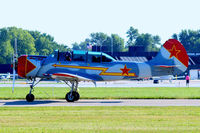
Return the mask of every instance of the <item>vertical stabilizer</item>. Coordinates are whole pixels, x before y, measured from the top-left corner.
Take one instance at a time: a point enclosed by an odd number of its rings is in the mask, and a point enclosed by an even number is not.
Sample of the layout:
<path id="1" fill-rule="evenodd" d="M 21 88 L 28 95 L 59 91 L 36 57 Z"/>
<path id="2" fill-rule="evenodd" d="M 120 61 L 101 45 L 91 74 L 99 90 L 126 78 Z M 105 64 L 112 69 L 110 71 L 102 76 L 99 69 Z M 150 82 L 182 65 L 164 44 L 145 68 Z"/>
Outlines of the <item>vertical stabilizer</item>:
<path id="1" fill-rule="evenodd" d="M 161 68 L 163 68 L 163 70 L 172 70 L 172 74 L 174 75 L 178 75 L 186 71 L 186 70 L 188 66 L 189 58 L 185 49 L 183 45 L 178 41 L 174 39 L 169 39 L 169 40 L 165 42 L 157 56 L 152 60 L 148 63 L 150 63 L 156 67 L 160 69 Z"/>

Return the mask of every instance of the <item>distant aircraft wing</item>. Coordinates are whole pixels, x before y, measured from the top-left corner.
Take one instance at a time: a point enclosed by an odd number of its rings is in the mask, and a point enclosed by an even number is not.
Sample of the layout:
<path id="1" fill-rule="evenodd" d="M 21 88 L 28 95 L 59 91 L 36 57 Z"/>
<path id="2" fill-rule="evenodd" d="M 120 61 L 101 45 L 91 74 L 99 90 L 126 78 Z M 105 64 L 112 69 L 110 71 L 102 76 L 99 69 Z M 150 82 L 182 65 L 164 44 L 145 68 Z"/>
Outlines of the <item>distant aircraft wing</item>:
<path id="1" fill-rule="evenodd" d="M 54 75 L 53 73 L 51 77 L 54 79 L 63 80 L 68 80 L 66 81 L 72 80 L 76 80 L 74 79 L 81 81 L 89 81 L 93 80 L 82 76 L 81 76 L 68 73 L 54 73 Z"/>

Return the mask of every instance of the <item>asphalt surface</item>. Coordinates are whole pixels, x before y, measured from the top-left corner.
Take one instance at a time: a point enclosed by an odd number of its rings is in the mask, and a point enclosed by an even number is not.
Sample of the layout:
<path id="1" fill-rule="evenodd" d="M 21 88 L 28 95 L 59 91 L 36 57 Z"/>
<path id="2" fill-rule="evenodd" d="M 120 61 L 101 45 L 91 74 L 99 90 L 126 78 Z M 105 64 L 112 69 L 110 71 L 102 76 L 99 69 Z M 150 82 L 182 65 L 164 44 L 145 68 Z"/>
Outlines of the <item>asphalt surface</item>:
<path id="1" fill-rule="evenodd" d="M 73 103 L 69 103 L 64 100 L 37 100 L 31 103 L 29 103 L 24 100 L 0 100 L 0 107 L 11 106 L 19 107 L 36 106 L 200 106 L 200 99 L 148 99 L 134 99 L 120 100 L 122 99 L 116 100 L 82 100 L 82 99 L 78 101 Z M 120 81 L 114 82 L 116 81 L 106 82 L 97 82 L 97 87 L 186 87 L 185 82 L 185 80 L 171 80 L 173 81 L 165 80 L 163 81 L 158 84 L 153 84 L 153 81 L 137 81 L 133 80 L 135 81 Z M 48 82 L 42 82 L 35 87 L 67 87 L 66 84 L 46 81 Z M 91 82 L 80 82 L 79 87 L 95 87 L 95 85 Z M 12 82 L 10 81 L 0 81 L 0 87 L 12 87 Z M 15 87 L 29 87 L 29 83 L 27 85 L 25 81 L 17 81 L 15 85 Z M 200 87 L 200 81 L 198 80 L 191 80 L 190 85 L 190 87 Z"/>
<path id="2" fill-rule="evenodd" d="M 72 103 L 69 103 L 64 100 L 37 100 L 33 102 L 30 103 L 25 101 L 26 100 L 0 100 L 0 107 L 34 107 L 41 106 L 39 107 L 45 106 L 43 107 L 52 106 L 162 106 L 185 106 L 200 106 L 200 100 L 194 99 L 128 99 L 124 100 L 120 99 L 116 100 L 80 100 L 76 102 Z"/>

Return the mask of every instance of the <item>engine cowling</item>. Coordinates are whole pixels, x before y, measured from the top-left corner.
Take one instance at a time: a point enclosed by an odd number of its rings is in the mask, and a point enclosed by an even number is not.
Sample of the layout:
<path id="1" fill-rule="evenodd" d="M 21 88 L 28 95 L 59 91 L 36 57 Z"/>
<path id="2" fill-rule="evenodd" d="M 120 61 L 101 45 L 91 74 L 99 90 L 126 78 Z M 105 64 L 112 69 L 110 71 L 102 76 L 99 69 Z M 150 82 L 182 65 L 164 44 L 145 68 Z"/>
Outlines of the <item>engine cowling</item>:
<path id="1" fill-rule="evenodd" d="M 19 57 L 18 60 L 18 70 L 17 71 L 19 76 L 23 78 L 26 78 L 26 75 L 30 72 L 36 68 L 37 67 L 26 58 L 29 56 L 25 55 L 23 55 Z"/>
<path id="2" fill-rule="evenodd" d="M 41 56 L 27 55 L 23 55 L 19 57 L 18 60 L 18 75 L 23 78 L 31 77 L 35 77 L 38 75 L 36 75 L 39 70 L 41 67 L 42 62 L 43 62 L 46 57 L 47 56 Z"/>

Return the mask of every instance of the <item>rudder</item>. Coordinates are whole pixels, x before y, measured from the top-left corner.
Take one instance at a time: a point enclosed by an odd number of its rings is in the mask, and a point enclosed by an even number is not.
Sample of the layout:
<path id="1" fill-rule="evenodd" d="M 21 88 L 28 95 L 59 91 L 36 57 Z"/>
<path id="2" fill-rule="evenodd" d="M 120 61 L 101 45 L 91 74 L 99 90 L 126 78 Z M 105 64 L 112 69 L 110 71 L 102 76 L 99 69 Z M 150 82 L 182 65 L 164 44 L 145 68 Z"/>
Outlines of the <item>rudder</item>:
<path id="1" fill-rule="evenodd" d="M 178 41 L 174 39 L 169 39 L 169 40 L 165 42 L 157 56 L 151 61 L 150 62 L 154 65 L 161 68 L 168 68 L 172 69 L 172 74 L 174 75 L 178 75 L 184 72 L 185 72 L 188 67 L 189 58 L 185 49 L 183 45 Z"/>

